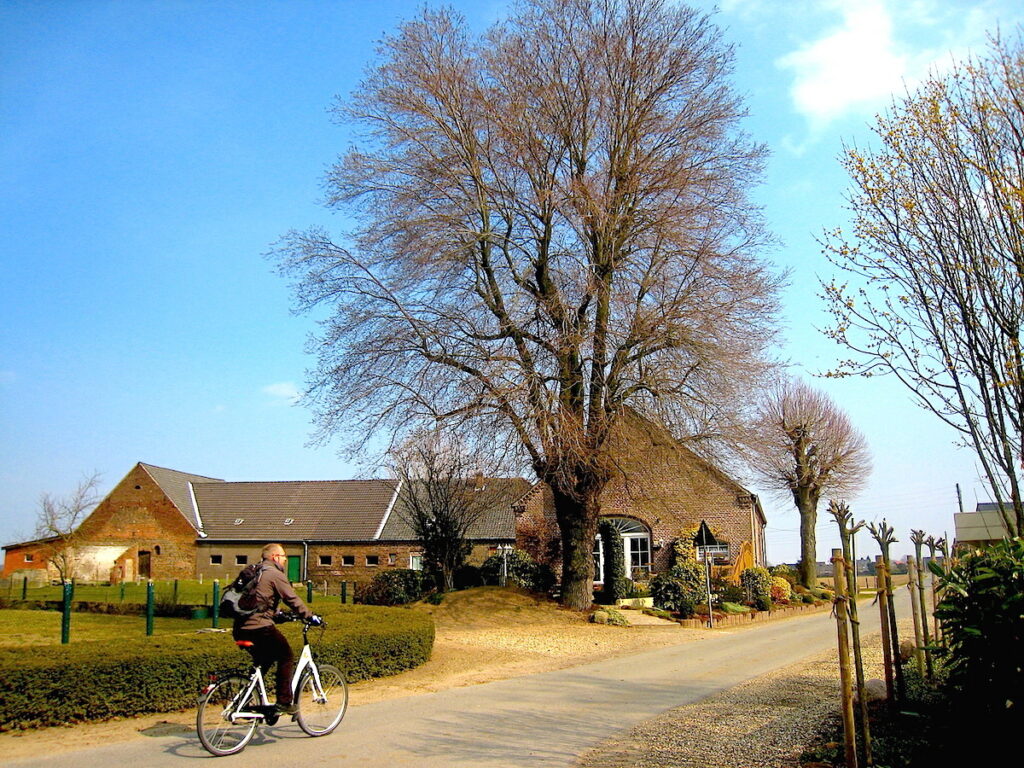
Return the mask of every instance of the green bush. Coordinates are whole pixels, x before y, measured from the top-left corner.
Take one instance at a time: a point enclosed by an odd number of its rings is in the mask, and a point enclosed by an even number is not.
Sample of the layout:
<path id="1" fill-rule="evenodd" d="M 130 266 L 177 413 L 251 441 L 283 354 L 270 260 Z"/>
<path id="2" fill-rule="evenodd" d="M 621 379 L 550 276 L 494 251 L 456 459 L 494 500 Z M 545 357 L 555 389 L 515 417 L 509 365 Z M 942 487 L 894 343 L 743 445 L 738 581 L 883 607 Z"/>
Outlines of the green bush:
<path id="1" fill-rule="evenodd" d="M 484 585 L 484 579 L 480 567 L 468 564 L 464 564 L 454 571 L 454 585 L 456 590 L 460 590 L 482 586 Z"/>
<path id="2" fill-rule="evenodd" d="M 602 580 L 601 603 L 614 604 L 616 600 L 625 598 L 632 590 L 632 582 L 626 577 L 623 539 L 619 532 L 607 521 L 602 521 L 599 526 L 599 534 L 601 538 L 604 554 Z"/>
<path id="3" fill-rule="evenodd" d="M 762 611 L 771 610 L 771 576 L 765 567 L 752 567 L 744 570 L 741 574 L 741 583 L 746 592 L 747 598 L 757 610 Z"/>
<path id="4" fill-rule="evenodd" d="M 773 566 L 769 570 L 770 576 L 784 578 L 789 583 L 791 587 L 795 587 L 798 582 L 798 574 L 793 568 L 785 563 Z"/>
<path id="5" fill-rule="evenodd" d="M 233 669 L 244 670 L 250 665 L 248 655 L 238 650 L 225 632 L 192 632 L 185 634 L 121 639 L 117 644 L 88 642 L 49 648 L 42 654 L 37 647 L 0 648 L 0 731 L 37 726 L 56 725 L 196 707 L 198 692 L 212 671 Z M 405 609 L 340 606 L 318 606 L 330 625 L 320 640 L 313 632 L 314 652 L 318 661 L 339 666 L 350 681 L 395 674 L 423 663 L 429 657 L 435 633 L 429 615 Z M 282 626 L 295 648 L 301 644 L 301 628 L 294 624 Z"/>
<path id="6" fill-rule="evenodd" d="M 696 605 L 707 602 L 704 568 L 696 562 L 685 562 L 673 567 L 668 571 L 656 575 L 650 582 L 650 590 L 656 606 L 660 608 L 673 611 L 685 618 L 693 615 Z"/>
<path id="7" fill-rule="evenodd" d="M 548 592 L 554 584 L 556 578 L 548 565 L 537 563 L 525 550 L 513 549 L 507 553 L 507 582 L 535 592 Z M 479 569 L 486 585 L 499 585 L 503 566 L 503 558 L 501 554 L 494 554 L 486 559 Z"/>
<path id="8" fill-rule="evenodd" d="M 1021 650 L 1024 646 L 1024 539 L 1017 537 L 965 555 L 945 573 L 937 564 L 931 569 L 941 576 L 942 599 L 936 611 L 950 651 L 948 666 L 950 684 L 959 694 L 953 698 L 967 712 L 980 712 L 1024 724 L 1024 665 L 1021 661 Z"/>
<path id="9" fill-rule="evenodd" d="M 629 626 L 629 622 L 621 612 L 613 608 L 606 607 L 595 611 L 590 616 L 590 621 L 593 623 L 617 626 Z"/>
<path id="10" fill-rule="evenodd" d="M 722 602 L 719 607 L 725 614 L 742 614 L 750 612 L 750 607 L 734 602 Z"/>
<path id="11" fill-rule="evenodd" d="M 371 582 L 360 590 L 357 601 L 367 605 L 393 606 L 407 604 L 420 599 L 428 590 L 428 586 L 422 572 L 410 569 L 392 569 L 375 574 Z"/>
<path id="12" fill-rule="evenodd" d="M 712 583 L 712 592 L 717 595 L 716 604 L 720 606 L 725 603 L 742 603 L 746 598 L 746 593 L 742 586 L 730 582 L 724 579 L 716 578 Z"/>

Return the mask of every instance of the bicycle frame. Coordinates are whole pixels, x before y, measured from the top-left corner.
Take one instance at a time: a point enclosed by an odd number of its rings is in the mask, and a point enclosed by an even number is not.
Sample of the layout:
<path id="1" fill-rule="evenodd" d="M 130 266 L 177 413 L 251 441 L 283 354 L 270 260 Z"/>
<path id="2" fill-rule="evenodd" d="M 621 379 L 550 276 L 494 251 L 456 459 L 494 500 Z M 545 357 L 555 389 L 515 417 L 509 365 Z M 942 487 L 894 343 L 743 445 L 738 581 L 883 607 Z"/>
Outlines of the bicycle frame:
<path id="1" fill-rule="evenodd" d="M 258 691 L 259 703 L 260 708 L 267 708 L 271 706 L 269 700 L 263 675 L 259 666 L 254 665 L 249 684 L 242 689 L 231 705 L 233 709 L 229 717 L 232 722 L 242 719 L 253 719 L 266 720 L 266 714 L 262 712 L 250 712 L 243 709 L 234 709 L 238 702 L 248 701 L 253 693 Z M 303 625 L 303 646 L 292 677 L 290 684 L 293 695 L 297 697 L 299 683 L 305 670 L 309 669 L 314 683 L 314 691 L 319 698 L 324 696 L 318 668 L 312 657 L 311 647 L 308 641 L 308 633 L 309 625 Z M 207 690 L 214 684 L 212 680 Z"/>

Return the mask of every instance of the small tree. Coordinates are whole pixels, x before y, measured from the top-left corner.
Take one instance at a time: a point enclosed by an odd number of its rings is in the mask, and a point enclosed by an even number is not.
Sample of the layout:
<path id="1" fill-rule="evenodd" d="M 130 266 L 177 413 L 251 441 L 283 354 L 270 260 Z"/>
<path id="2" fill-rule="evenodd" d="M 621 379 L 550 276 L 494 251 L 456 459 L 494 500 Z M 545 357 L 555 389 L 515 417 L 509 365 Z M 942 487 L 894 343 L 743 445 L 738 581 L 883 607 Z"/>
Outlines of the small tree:
<path id="1" fill-rule="evenodd" d="M 444 591 L 454 590 L 454 573 L 464 564 L 473 546 L 468 537 L 471 528 L 492 505 L 498 503 L 504 486 L 488 481 L 458 446 L 443 443 L 436 434 L 417 436 L 396 453 L 393 470 L 402 483 L 396 512 L 409 526 L 423 547 L 423 562 L 427 571 Z"/>
<path id="2" fill-rule="evenodd" d="M 798 581 L 806 588 L 817 584 L 815 527 L 818 505 L 823 493 L 851 492 L 860 488 L 870 473 L 870 455 L 863 437 L 850 423 L 845 413 L 825 394 L 796 379 L 787 379 L 767 394 L 760 405 L 757 420 L 758 435 L 754 447 L 754 468 L 775 490 L 792 496 L 800 517 L 801 559 L 798 565 Z"/>
<path id="3" fill-rule="evenodd" d="M 833 375 L 895 375 L 918 403 L 959 433 L 963 443 L 973 448 L 1011 537 L 1024 530 L 1024 475 L 1024 353 L 1020 342 L 1024 323 L 1024 218 L 1021 206 L 1021 158 L 1024 151 L 1024 49 L 1019 36 L 1014 40 L 994 39 L 987 56 L 961 62 L 927 79 L 918 89 L 895 101 L 890 110 L 876 120 L 877 149 L 846 148 L 844 163 L 853 184 L 848 199 L 853 218 L 852 232 L 828 232 L 824 245 L 829 258 L 845 273 L 842 281 L 832 281 L 823 286 L 834 320 L 827 334 L 852 353 Z"/>
<path id="4" fill-rule="evenodd" d="M 97 471 L 90 475 L 83 478 L 69 495 L 60 498 L 45 492 L 41 495 L 36 524 L 36 537 L 55 539 L 48 552 L 46 561 L 58 571 L 59 578 L 63 581 L 73 578 L 75 573 L 77 534 L 78 527 L 100 499 L 97 489 L 102 477 Z"/>

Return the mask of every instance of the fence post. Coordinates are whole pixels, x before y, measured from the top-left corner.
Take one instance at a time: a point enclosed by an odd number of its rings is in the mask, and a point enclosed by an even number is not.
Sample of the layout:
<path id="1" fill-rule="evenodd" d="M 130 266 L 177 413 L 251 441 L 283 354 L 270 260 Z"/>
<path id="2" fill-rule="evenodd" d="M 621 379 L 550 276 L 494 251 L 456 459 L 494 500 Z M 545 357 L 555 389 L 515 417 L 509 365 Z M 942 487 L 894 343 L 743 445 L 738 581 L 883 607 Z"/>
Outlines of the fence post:
<path id="1" fill-rule="evenodd" d="M 125 599 L 125 593 L 126 585 L 124 581 L 121 581 L 119 586 L 120 588 L 119 592 L 120 592 L 119 600 L 122 604 Z"/>
<path id="2" fill-rule="evenodd" d="M 63 584 L 63 599 L 62 612 L 61 635 L 61 644 L 67 644 L 70 642 L 70 631 L 71 605 L 73 593 L 73 584 L 69 581 L 65 580 Z"/>
<path id="3" fill-rule="evenodd" d="M 149 636 L 153 635 L 155 601 L 154 586 L 152 579 L 147 580 L 146 626 L 146 635 Z"/>
<path id="4" fill-rule="evenodd" d="M 836 588 L 835 604 L 835 612 L 837 623 L 839 663 L 840 670 L 845 761 L 846 768 L 858 768 L 853 701 L 853 693 L 850 663 L 850 644 L 847 623 L 847 597 L 845 565 L 841 549 L 832 549 L 834 584 Z"/>
<path id="5" fill-rule="evenodd" d="M 313 601 L 313 584 L 311 580 L 307 580 L 306 584 L 307 604 L 311 604 Z"/>
<path id="6" fill-rule="evenodd" d="M 178 605 L 179 585 L 179 581 L 176 577 L 173 582 L 173 586 L 172 601 L 174 605 Z"/>
<path id="7" fill-rule="evenodd" d="M 27 600 L 27 590 L 28 578 L 23 576 L 22 588 L 21 593 L 21 600 L 23 601 Z"/>
<path id="8" fill-rule="evenodd" d="M 220 588 L 219 579 L 214 578 L 212 592 L 213 596 L 211 612 L 212 618 L 212 628 L 219 628 L 219 616 Z"/>
<path id="9" fill-rule="evenodd" d="M 346 604 L 347 602 L 348 583 L 345 581 L 340 581 L 340 601 L 342 605 Z"/>

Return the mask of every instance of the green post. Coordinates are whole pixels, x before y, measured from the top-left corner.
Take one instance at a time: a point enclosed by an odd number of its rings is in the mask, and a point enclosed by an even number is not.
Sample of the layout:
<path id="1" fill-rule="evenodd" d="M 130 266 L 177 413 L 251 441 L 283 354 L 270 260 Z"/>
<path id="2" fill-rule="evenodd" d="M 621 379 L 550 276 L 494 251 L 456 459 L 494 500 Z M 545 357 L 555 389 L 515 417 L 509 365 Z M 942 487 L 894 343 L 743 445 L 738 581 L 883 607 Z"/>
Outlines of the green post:
<path id="1" fill-rule="evenodd" d="M 220 588 L 219 579 L 214 579 L 212 591 L 213 596 L 211 613 L 212 617 L 212 628 L 219 628 L 219 614 Z"/>
<path id="2" fill-rule="evenodd" d="M 151 578 L 147 582 L 146 626 L 146 635 L 150 637 L 153 633 L 155 599 L 154 584 Z"/>
<path id="3" fill-rule="evenodd" d="M 174 579 L 173 586 L 173 592 L 172 601 L 174 605 L 178 605 L 179 583 L 178 579 Z"/>
<path id="4" fill-rule="evenodd" d="M 340 583 L 340 601 L 342 605 L 347 604 L 347 594 L 348 590 L 347 588 L 348 584 L 345 580 Z"/>
<path id="5" fill-rule="evenodd" d="M 62 644 L 68 644 L 70 640 L 70 629 L 71 607 L 73 592 L 73 584 L 66 580 L 63 584 L 63 603 L 62 608 L 61 641 Z"/>
<path id="6" fill-rule="evenodd" d="M 307 580 L 306 584 L 307 600 L 306 599 L 307 604 L 311 604 L 313 601 L 313 584 L 311 580 Z"/>
<path id="7" fill-rule="evenodd" d="M 27 590 L 28 578 L 23 576 L 23 580 L 21 594 L 21 600 L 23 601 L 27 600 Z"/>
<path id="8" fill-rule="evenodd" d="M 125 595 L 126 585 L 124 581 L 122 581 L 119 586 L 120 586 L 119 595 L 120 593 L 120 602 L 123 603 L 125 599 Z"/>

